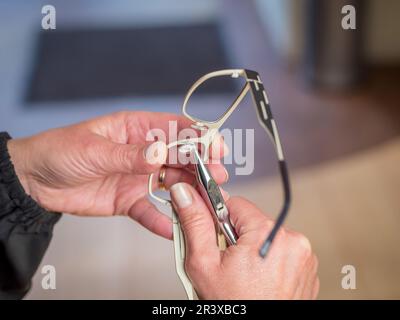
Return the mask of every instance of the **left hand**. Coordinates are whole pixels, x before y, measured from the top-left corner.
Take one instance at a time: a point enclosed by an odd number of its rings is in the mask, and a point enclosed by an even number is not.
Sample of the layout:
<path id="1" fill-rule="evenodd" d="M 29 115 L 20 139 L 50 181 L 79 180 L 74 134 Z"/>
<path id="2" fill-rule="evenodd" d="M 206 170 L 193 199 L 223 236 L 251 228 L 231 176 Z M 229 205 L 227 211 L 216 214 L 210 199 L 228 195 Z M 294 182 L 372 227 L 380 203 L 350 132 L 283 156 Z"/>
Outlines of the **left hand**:
<path id="1" fill-rule="evenodd" d="M 163 130 L 168 138 L 168 121 L 177 121 L 178 131 L 190 127 L 190 121 L 181 116 L 164 113 L 138 112 L 119 112 L 66 127 L 50 130 L 28 138 L 11 140 L 8 143 L 9 152 L 17 174 L 26 192 L 43 207 L 50 211 L 65 212 L 77 215 L 98 216 L 128 215 L 153 232 L 167 238 L 172 238 L 172 227 L 170 219 L 158 211 L 154 205 L 148 200 L 147 189 L 148 174 L 153 173 L 158 174 L 162 165 L 168 164 L 166 143 L 162 142 L 148 143 L 145 138 L 149 130 L 156 128 Z M 167 166 L 165 182 L 166 188 L 178 182 L 192 183 L 195 177 L 182 166 Z M 218 184 L 225 182 L 228 177 L 225 169 L 221 163 L 209 164 L 209 170 Z M 224 144 L 219 141 L 215 145 L 220 151 L 210 153 L 222 158 L 225 149 Z M 156 159 L 150 157 L 155 154 L 157 155 Z"/>

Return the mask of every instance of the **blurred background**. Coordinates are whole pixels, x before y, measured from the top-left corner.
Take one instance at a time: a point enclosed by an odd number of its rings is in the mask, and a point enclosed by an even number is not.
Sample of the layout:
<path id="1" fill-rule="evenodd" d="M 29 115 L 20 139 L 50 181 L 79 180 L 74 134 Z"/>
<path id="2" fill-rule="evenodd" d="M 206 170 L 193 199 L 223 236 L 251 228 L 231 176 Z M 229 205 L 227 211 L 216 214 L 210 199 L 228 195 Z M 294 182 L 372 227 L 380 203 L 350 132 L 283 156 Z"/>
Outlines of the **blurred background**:
<path id="1" fill-rule="evenodd" d="M 258 71 L 264 83 L 279 130 L 290 170 L 294 199 L 288 222 L 288 226 L 307 234 L 320 260 L 321 299 L 345 299 L 400 298 L 400 200 L 400 102 L 400 19 L 400 2 L 395 0 L 335 0 L 329 1 L 305 0 L 139 1 L 60 0 L 44 1 L 0 0 L 0 130 L 7 131 L 14 137 L 30 135 L 49 128 L 67 125 L 89 118 L 120 110 L 147 110 L 179 113 L 184 93 L 194 81 L 207 72 L 225 68 L 246 68 Z M 27 299 L 79 299 L 83 298 L 162 299 L 186 298 L 174 270 L 172 243 L 150 234 L 128 219 L 75 218 L 65 214 L 55 229 L 54 238 L 42 264 L 55 265 L 57 273 L 57 290 L 43 290 L 40 283 L 42 276 L 39 269 Z M 281 188 L 273 150 L 259 126 L 249 99 L 232 116 L 227 124 L 228 128 L 255 128 L 255 172 L 249 176 L 234 176 L 234 166 L 229 166 L 231 181 L 226 188 L 230 193 L 248 197 L 273 216 L 280 210 Z M 224 84 L 217 84 L 207 88 L 195 102 L 194 108 L 206 114 L 220 110 L 222 102 L 237 88 Z M 56 30 L 41 30 L 42 6 L 50 4 L 56 8 Z M 356 290 L 344 290 L 341 286 L 343 265 L 353 265 L 357 272 Z M 348 3 L 356 7 L 356 30 L 343 30 L 341 8 Z"/>

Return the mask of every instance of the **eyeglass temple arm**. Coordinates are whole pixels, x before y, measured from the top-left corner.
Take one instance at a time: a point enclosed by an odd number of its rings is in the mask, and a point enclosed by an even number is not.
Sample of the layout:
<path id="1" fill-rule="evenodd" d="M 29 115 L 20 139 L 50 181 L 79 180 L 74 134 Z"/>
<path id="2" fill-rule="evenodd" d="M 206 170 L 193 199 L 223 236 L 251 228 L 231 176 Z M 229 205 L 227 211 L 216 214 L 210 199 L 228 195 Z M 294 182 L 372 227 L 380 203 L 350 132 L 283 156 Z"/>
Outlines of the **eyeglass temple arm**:
<path id="1" fill-rule="evenodd" d="M 279 229 L 285 221 L 291 202 L 291 196 L 289 176 L 286 162 L 285 161 L 279 136 L 276 125 L 271 112 L 267 96 L 263 85 L 257 72 L 249 70 L 244 70 L 249 81 L 254 102 L 256 107 L 258 119 L 261 125 L 266 131 L 272 140 L 275 146 L 279 162 L 279 169 L 283 185 L 284 203 L 274 226 L 270 233 L 261 247 L 259 251 L 260 256 L 264 258 L 267 254 L 272 243 Z"/>
<path id="2" fill-rule="evenodd" d="M 259 251 L 260 257 L 265 258 L 276 235 L 280 228 L 283 224 L 285 220 L 290 207 L 291 199 L 291 193 L 290 188 L 289 177 L 286 162 L 284 161 L 279 161 L 279 167 L 282 180 L 283 184 L 284 194 L 284 203 L 274 226 L 267 238 L 264 242 Z"/>

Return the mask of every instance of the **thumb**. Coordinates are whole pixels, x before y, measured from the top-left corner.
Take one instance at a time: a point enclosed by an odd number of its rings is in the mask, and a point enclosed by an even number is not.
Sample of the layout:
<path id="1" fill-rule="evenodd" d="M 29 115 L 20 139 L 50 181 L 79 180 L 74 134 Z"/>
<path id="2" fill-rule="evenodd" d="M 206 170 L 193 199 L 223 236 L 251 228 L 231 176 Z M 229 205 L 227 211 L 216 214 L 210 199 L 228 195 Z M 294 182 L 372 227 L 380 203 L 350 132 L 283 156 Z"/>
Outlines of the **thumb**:
<path id="1" fill-rule="evenodd" d="M 272 228 L 274 224 L 274 221 L 260 210 L 256 205 L 246 199 L 239 197 L 231 197 L 227 202 L 227 206 L 229 211 L 231 220 L 239 236 L 241 244 L 246 244 L 253 245 L 256 243 L 261 243 L 265 241 L 265 238 Z"/>
<path id="2" fill-rule="evenodd" d="M 170 188 L 172 201 L 178 215 L 185 238 L 187 251 L 188 261 L 195 264 L 208 265 L 219 262 L 220 256 L 219 249 L 217 245 L 215 225 L 211 214 L 203 200 L 197 191 L 187 183 L 177 183 Z"/>
<path id="3" fill-rule="evenodd" d="M 119 144 L 113 143 L 111 154 L 112 161 L 109 162 L 110 168 L 113 172 L 118 172 L 138 174 L 148 174 L 156 171 L 166 162 L 167 156 L 167 147 L 165 143 L 160 140 L 149 145 L 127 144 Z"/>

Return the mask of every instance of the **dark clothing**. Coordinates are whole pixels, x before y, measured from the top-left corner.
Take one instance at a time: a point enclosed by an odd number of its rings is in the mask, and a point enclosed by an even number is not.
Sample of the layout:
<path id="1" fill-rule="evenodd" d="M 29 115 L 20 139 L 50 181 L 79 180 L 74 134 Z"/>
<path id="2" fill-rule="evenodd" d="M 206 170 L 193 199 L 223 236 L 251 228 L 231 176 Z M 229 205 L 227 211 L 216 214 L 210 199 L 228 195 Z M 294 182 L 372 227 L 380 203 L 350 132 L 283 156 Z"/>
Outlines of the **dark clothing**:
<path id="1" fill-rule="evenodd" d="M 35 273 L 43 257 L 51 239 L 54 224 L 59 220 L 61 214 L 48 212 L 37 204 L 30 196 L 26 194 L 18 179 L 11 162 L 7 147 L 7 141 L 12 138 L 6 133 L 0 133 L 0 299 L 21 299 L 29 291 L 31 284 L 31 279 Z"/>

